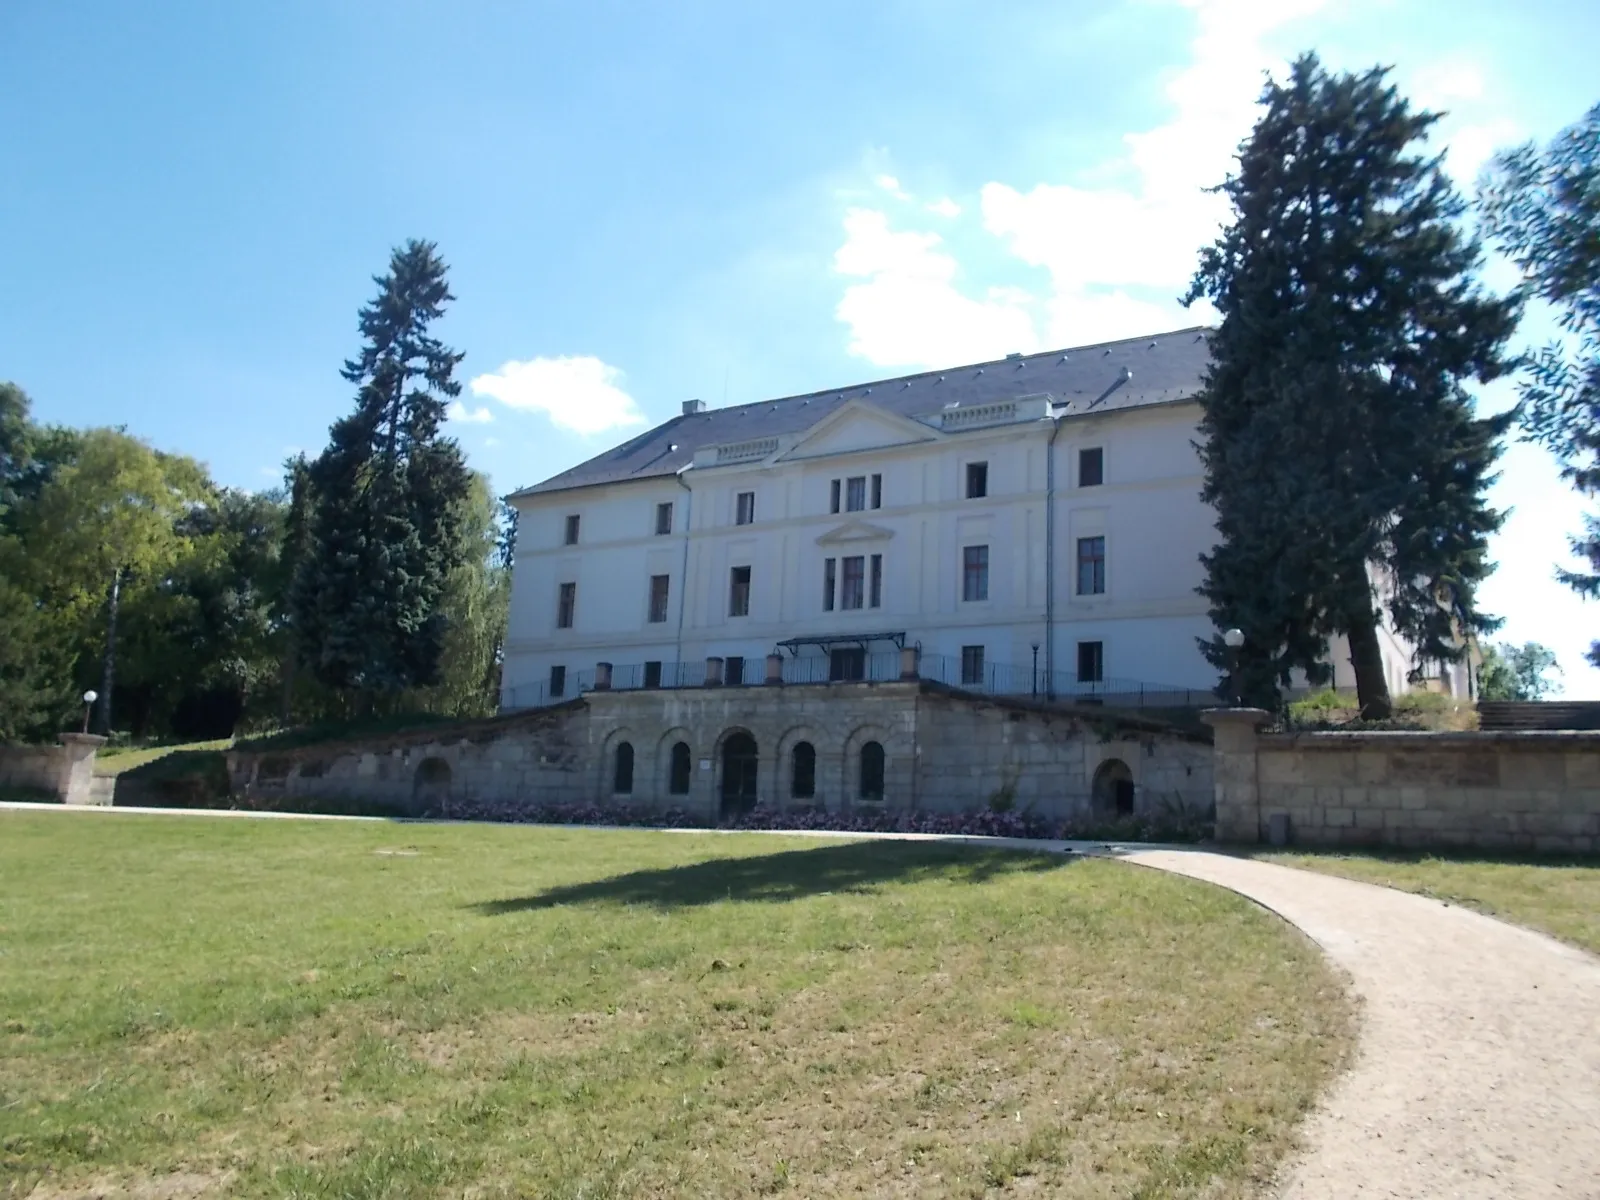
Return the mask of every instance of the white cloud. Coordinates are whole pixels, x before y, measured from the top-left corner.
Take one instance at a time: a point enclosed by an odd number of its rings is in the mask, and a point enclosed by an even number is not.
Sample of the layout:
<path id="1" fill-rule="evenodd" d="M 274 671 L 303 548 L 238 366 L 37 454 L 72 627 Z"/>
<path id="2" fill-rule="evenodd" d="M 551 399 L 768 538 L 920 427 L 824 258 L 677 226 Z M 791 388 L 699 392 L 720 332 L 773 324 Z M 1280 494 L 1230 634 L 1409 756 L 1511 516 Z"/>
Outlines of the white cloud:
<path id="1" fill-rule="evenodd" d="M 981 190 L 982 222 L 1010 258 L 1048 272 L 1051 292 L 1042 298 L 995 289 L 976 299 L 957 288 L 957 263 L 934 233 L 890 232 L 883 213 L 854 209 L 845 219 L 846 241 L 834 259 L 837 272 L 869 280 L 848 286 L 836 315 L 851 328 L 851 352 L 882 365 L 952 363 L 1050 344 L 1084 343 L 1146 333 L 1215 319 L 1208 305 L 1185 309 L 1176 301 L 1192 275 L 1200 248 L 1214 239 L 1228 212 L 1226 199 L 1205 190 L 1223 179 L 1254 119 L 1263 72 L 1284 67 L 1263 41 L 1280 26 L 1318 10 L 1326 0 L 1180 0 L 1197 18 L 1191 60 L 1166 86 L 1173 114 L 1162 126 L 1125 136 L 1126 153 L 1087 174 L 1113 183 L 1089 186 L 1043 182 L 1024 192 L 1006 182 L 992 181 Z M 961 207 L 947 198 L 925 207 L 939 216 L 956 217 Z M 877 185 L 900 195 L 898 179 L 880 175 Z"/>
<path id="2" fill-rule="evenodd" d="M 1520 124 L 1496 111 L 1504 105 L 1505 95 L 1496 93 L 1479 62 L 1460 59 L 1447 59 L 1424 65 L 1402 80 L 1402 90 L 1416 107 L 1445 114 L 1433 134 L 1435 140 L 1446 147 L 1445 167 L 1460 187 L 1471 189 L 1484 165 L 1494 153 L 1517 142 L 1522 135 Z"/>
<path id="3" fill-rule="evenodd" d="M 881 189 L 903 201 L 911 199 L 910 195 L 902 189 L 899 181 L 895 176 L 887 174 L 880 174 L 874 179 L 875 184 Z"/>
<path id="4" fill-rule="evenodd" d="M 845 217 L 845 241 L 833 263 L 839 273 L 868 280 L 848 285 L 835 315 L 850 327 L 850 351 L 881 365 L 952 363 L 1039 345 L 1079 344 L 1216 321 L 1215 311 L 1203 301 L 1185 309 L 1178 301 L 1194 273 L 1200 250 L 1214 240 L 1230 212 L 1225 196 L 1209 191 L 1233 169 L 1237 150 L 1258 116 L 1258 100 L 1266 73 L 1283 79 L 1288 65 L 1272 44 L 1282 29 L 1327 7 L 1327 0 L 1176 0 L 1195 20 L 1189 59 L 1164 86 L 1170 116 L 1156 127 L 1124 135 L 1124 152 L 1081 173 L 1077 182 L 1045 181 L 1026 189 L 993 180 L 980 189 L 981 229 L 997 241 L 981 264 L 1011 273 L 1018 263 L 1046 272 L 1050 288 L 1036 297 L 961 289 L 959 263 L 935 233 L 889 230 L 884 213 L 856 208 Z M 1458 181 L 1469 186 L 1483 162 L 1516 134 L 1514 123 L 1473 108 L 1495 92 L 1476 62 L 1456 59 L 1432 63 L 1401 83 L 1420 106 L 1461 109 L 1436 135 L 1448 148 L 1447 165 Z M 961 215 L 961 207 L 947 197 L 921 208 L 946 219 Z M 876 185 L 904 199 L 897 177 L 879 174 Z"/>
<path id="5" fill-rule="evenodd" d="M 1162 126 L 1124 136 L 1126 155 L 1097 169 L 1095 176 L 1123 180 L 1120 185 L 1087 186 L 1041 183 L 1025 193 L 998 181 L 982 188 L 984 228 L 1005 240 L 1012 255 L 1050 273 L 1053 295 L 1048 305 L 1047 339 L 1053 343 L 1081 343 L 1126 336 L 1215 319 L 1208 305 L 1184 308 L 1176 301 L 1193 274 L 1199 249 L 1213 240 L 1229 213 L 1225 197 L 1206 190 L 1221 181 L 1233 164 L 1236 148 L 1252 127 L 1264 71 L 1282 72 L 1283 62 L 1263 45 L 1268 33 L 1321 7 L 1323 0 L 1292 0 L 1265 6 L 1252 0 L 1185 0 L 1198 22 L 1189 64 L 1173 76 L 1165 89 L 1173 114 Z M 1158 301 L 1130 295 L 1126 288 L 1148 288 L 1169 297 Z"/>
<path id="6" fill-rule="evenodd" d="M 632 397 L 620 387 L 624 373 L 593 356 L 564 356 L 507 362 L 498 371 L 473 378 L 470 383 L 472 395 L 489 397 L 515 409 L 542 412 L 559 428 L 587 436 L 644 424 L 647 420 Z"/>
<path id="7" fill-rule="evenodd" d="M 495 414 L 486 406 L 481 406 L 475 409 L 470 409 L 459 400 L 454 400 L 447 410 L 447 419 L 454 422 L 471 423 L 488 423 L 493 421 Z"/>
<path id="8" fill-rule="evenodd" d="M 893 231 L 884 212 L 852 208 L 843 220 L 847 239 L 834 256 L 834 270 L 843 275 L 865 281 L 848 285 L 835 313 L 851 330 L 850 352 L 881 366 L 914 366 L 971 361 L 1036 348 L 1037 337 L 1025 294 L 1012 289 L 992 289 L 985 299 L 975 300 L 961 293 L 955 285 L 957 266 L 937 234 Z"/>
<path id="9" fill-rule="evenodd" d="M 1409 97 L 1417 106 L 1433 110 L 1447 109 L 1462 100 L 1475 100 L 1481 97 L 1485 89 L 1483 70 L 1478 63 L 1464 60 L 1443 60 L 1426 65 L 1413 73 L 1408 90 Z"/>

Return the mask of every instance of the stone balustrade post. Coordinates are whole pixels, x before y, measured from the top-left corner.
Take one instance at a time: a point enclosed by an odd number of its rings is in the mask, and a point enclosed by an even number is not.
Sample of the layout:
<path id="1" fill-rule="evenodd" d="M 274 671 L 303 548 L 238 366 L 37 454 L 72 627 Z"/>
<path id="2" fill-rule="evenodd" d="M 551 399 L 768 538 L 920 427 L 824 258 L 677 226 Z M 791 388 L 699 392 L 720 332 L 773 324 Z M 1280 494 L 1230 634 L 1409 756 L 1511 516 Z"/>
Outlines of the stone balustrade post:
<path id="1" fill-rule="evenodd" d="M 594 689 L 598 691 L 612 689 L 613 664 L 609 662 L 597 662 L 595 672 Z"/>
<path id="2" fill-rule="evenodd" d="M 705 687 L 717 687 L 722 685 L 724 680 L 724 658 L 717 656 L 708 656 L 706 660 L 706 670 Z"/>
<path id="3" fill-rule="evenodd" d="M 905 681 L 917 680 L 920 676 L 920 649 L 916 645 L 901 647 L 900 652 L 899 678 Z"/>
<path id="4" fill-rule="evenodd" d="M 78 733 L 64 733 L 59 735 L 64 752 L 58 785 L 58 794 L 63 804 L 88 805 L 96 803 L 93 793 L 94 765 L 96 752 L 107 740 L 102 736 Z"/>
<path id="5" fill-rule="evenodd" d="M 774 686 L 782 684 L 782 670 L 783 660 L 780 654 L 774 653 L 766 656 L 765 673 L 765 684 Z"/>
<path id="6" fill-rule="evenodd" d="M 1219 841 L 1253 845 L 1261 840 L 1261 807 L 1257 760 L 1259 731 L 1272 717 L 1264 709 L 1246 708 L 1207 709 L 1200 714 L 1202 721 L 1214 728 L 1213 768 L 1216 810 L 1216 836 Z"/>

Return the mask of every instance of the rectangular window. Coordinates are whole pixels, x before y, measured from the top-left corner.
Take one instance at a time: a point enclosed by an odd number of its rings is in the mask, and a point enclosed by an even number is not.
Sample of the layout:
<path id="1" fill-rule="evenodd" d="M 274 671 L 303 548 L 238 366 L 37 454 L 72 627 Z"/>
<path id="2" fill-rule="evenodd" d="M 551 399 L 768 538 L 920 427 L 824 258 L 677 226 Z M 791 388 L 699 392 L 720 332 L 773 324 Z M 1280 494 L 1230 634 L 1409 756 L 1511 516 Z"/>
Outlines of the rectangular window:
<path id="1" fill-rule="evenodd" d="M 660 687 L 662 678 L 662 663 L 658 661 L 648 661 L 644 664 L 643 681 L 643 687 L 652 689 Z"/>
<path id="2" fill-rule="evenodd" d="M 830 681 L 859 681 L 865 678 L 865 650 L 859 647 L 854 648 L 836 649 L 830 651 L 830 664 L 829 677 Z"/>
<path id="3" fill-rule="evenodd" d="M 833 479 L 830 485 L 830 512 L 836 514 L 840 512 L 841 506 L 841 481 L 838 479 Z"/>
<path id="4" fill-rule="evenodd" d="M 566 679 L 566 669 L 564 665 L 553 665 L 550 670 L 549 694 L 553 698 L 558 698 L 564 696 Z"/>
<path id="5" fill-rule="evenodd" d="M 1085 641 L 1077 643 L 1077 678 L 1080 683 L 1099 683 L 1104 681 L 1103 646 L 1102 641 Z"/>
<path id="6" fill-rule="evenodd" d="M 751 569 L 748 565 L 731 568 L 729 615 L 733 617 L 747 616 L 749 612 Z"/>
<path id="7" fill-rule="evenodd" d="M 851 477 L 846 480 L 846 510 L 852 512 L 861 511 L 865 508 L 866 498 L 866 477 Z"/>
<path id="8" fill-rule="evenodd" d="M 1105 593 L 1105 537 L 1099 536 L 1077 539 L 1077 593 L 1081 595 L 1101 594 Z"/>
<path id="9" fill-rule="evenodd" d="M 842 559 L 843 571 L 840 598 L 840 608 L 845 610 L 860 609 L 864 606 L 865 560 L 863 556 L 849 556 Z"/>
<path id="10" fill-rule="evenodd" d="M 650 581 L 649 606 L 648 619 L 650 623 L 664 623 L 667 619 L 670 589 L 670 575 L 652 575 Z"/>
<path id="11" fill-rule="evenodd" d="M 565 523 L 564 544 L 569 545 L 575 545 L 579 542 L 580 514 L 571 514 L 566 516 Z"/>
<path id="12" fill-rule="evenodd" d="M 565 582 L 560 584 L 558 604 L 557 627 L 563 629 L 570 628 L 574 625 L 576 582 Z"/>
<path id="13" fill-rule="evenodd" d="M 871 555 L 869 594 L 869 606 L 873 608 L 881 608 L 882 600 L 882 576 L 883 556 L 879 554 Z"/>
<path id="14" fill-rule="evenodd" d="M 882 474 L 872 474 L 871 479 L 871 508 L 875 510 L 882 508 Z"/>
<path id="15" fill-rule="evenodd" d="M 741 656 L 727 656 L 724 661 L 724 681 L 727 686 L 737 686 L 744 684 L 744 675 L 745 659 Z"/>
<path id="16" fill-rule="evenodd" d="M 754 520 L 755 504 L 755 494 L 752 490 L 738 493 L 736 499 L 736 525 L 743 525 L 752 524 Z"/>
<path id="17" fill-rule="evenodd" d="M 1079 487 L 1099 486 L 1104 482 L 1103 457 L 1103 449 L 1097 447 L 1079 449 Z"/>
<path id="18" fill-rule="evenodd" d="M 968 686 L 982 686 L 984 682 L 984 662 L 985 648 L 980 645 L 968 645 L 961 648 L 961 674 L 962 684 Z"/>
<path id="19" fill-rule="evenodd" d="M 673 521 L 673 505 L 670 501 L 656 504 L 655 534 L 659 536 L 671 534 Z"/>
<path id="20" fill-rule="evenodd" d="M 965 494 L 967 498 L 982 498 L 987 496 L 987 483 L 988 475 L 986 462 L 977 462 L 966 465 L 966 489 Z"/>
<path id="21" fill-rule="evenodd" d="M 963 564 L 962 597 L 964 601 L 984 601 L 988 599 L 989 546 L 985 545 L 963 547 Z"/>
<path id="22" fill-rule="evenodd" d="M 824 564 L 824 611 L 833 611 L 835 607 L 836 559 L 832 558 L 826 558 Z"/>

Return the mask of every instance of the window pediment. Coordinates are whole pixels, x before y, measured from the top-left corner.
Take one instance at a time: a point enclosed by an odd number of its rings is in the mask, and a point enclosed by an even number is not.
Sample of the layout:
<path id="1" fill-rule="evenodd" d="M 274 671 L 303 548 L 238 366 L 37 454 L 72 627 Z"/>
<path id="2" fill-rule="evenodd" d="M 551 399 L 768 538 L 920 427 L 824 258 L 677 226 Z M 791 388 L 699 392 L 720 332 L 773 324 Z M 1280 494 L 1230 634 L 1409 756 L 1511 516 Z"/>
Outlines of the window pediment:
<path id="1" fill-rule="evenodd" d="M 823 534 L 816 539 L 817 544 L 823 546 L 836 546 L 887 540 L 893 537 L 893 531 L 884 527 L 857 520 L 846 522 Z"/>

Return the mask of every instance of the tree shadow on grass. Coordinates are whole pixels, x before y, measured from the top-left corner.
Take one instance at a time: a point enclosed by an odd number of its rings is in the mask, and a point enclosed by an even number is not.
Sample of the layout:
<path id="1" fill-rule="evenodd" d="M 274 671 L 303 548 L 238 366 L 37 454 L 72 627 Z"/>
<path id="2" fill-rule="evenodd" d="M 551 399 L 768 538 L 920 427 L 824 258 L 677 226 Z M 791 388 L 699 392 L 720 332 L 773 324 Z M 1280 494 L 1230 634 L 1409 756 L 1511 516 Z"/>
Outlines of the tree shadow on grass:
<path id="1" fill-rule="evenodd" d="M 598 880 L 552 888 L 530 895 L 485 902 L 472 906 L 487 916 L 591 903 L 641 905 L 666 910 L 724 902 L 782 903 L 830 893 L 871 893 L 883 884 L 943 880 L 976 885 L 1004 875 L 1053 871 L 1077 860 L 1075 855 L 980 849 L 925 843 L 868 841 L 756 856 L 720 858 L 674 867 L 637 871 Z"/>

